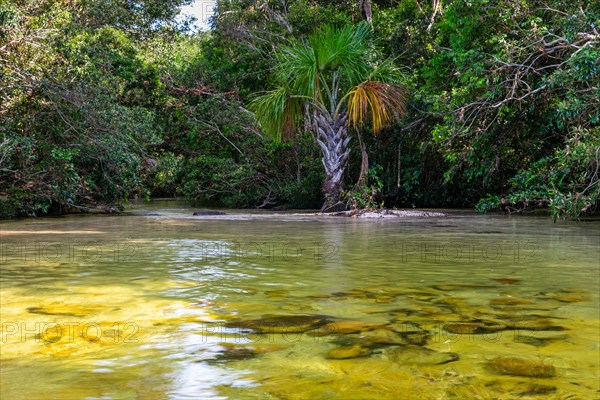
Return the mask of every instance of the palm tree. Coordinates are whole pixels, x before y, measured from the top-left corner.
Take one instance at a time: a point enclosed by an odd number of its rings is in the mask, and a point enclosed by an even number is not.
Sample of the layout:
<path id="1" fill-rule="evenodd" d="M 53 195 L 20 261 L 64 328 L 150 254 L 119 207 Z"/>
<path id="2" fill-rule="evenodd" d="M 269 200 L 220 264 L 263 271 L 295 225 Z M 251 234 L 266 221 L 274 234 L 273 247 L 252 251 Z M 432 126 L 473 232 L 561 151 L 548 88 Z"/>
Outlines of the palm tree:
<path id="1" fill-rule="evenodd" d="M 323 211 L 340 206 L 343 187 L 343 177 L 350 154 L 348 129 L 353 127 L 357 131 L 369 118 L 372 124 L 372 130 L 375 134 L 391 122 L 399 118 L 405 111 L 403 90 L 399 84 L 401 74 L 390 59 L 377 63 L 370 25 L 364 22 L 354 26 L 346 26 L 339 29 L 332 26 L 323 26 L 303 41 L 297 40 L 282 48 L 275 56 L 275 78 L 278 86 L 254 99 L 250 105 L 262 127 L 278 141 L 293 139 L 298 129 L 304 124 L 311 132 L 321 150 L 326 177 L 322 188 L 324 195 Z"/>

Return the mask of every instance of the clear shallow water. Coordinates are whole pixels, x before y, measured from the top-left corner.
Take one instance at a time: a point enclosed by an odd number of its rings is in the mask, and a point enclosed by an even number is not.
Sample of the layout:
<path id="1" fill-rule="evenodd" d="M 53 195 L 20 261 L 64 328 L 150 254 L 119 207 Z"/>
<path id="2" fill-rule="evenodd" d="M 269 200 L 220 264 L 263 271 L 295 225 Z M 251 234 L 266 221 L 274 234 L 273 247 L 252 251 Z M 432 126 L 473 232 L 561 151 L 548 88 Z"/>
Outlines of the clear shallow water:
<path id="1" fill-rule="evenodd" d="M 384 220 L 321 219 L 295 216 L 235 213 L 226 217 L 190 217 L 192 211 L 169 202 L 138 206 L 132 216 L 76 216 L 5 222 L 0 223 L 1 399 L 327 399 L 493 399 L 497 398 L 600 399 L 599 245 L 600 223 L 553 223 L 547 218 L 526 218 L 457 213 L 447 218 Z"/>

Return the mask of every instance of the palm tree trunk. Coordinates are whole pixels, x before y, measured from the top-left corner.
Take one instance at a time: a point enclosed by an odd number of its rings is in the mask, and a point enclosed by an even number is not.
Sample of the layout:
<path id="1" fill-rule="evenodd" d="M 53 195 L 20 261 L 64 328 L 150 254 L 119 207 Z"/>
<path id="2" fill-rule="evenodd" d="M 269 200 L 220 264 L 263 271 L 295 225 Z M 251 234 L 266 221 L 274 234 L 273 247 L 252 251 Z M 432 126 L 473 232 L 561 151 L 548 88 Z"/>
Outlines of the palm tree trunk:
<path id="1" fill-rule="evenodd" d="M 324 111 L 320 110 L 315 112 L 313 120 L 317 137 L 317 141 L 322 153 L 322 162 L 325 169 L 326 177 L 322 188 L 324 196 L 324 203 L 321 211 L 332 211 L 345 208 L 345 206 L 341 201 L 341 195 L 343 188 L 343 177 L 347 164 L 348 158 L 350 151 L 348 144 L 350 140 L 347 133 L 347 114 L 336 115 L 332 115 Z"/>

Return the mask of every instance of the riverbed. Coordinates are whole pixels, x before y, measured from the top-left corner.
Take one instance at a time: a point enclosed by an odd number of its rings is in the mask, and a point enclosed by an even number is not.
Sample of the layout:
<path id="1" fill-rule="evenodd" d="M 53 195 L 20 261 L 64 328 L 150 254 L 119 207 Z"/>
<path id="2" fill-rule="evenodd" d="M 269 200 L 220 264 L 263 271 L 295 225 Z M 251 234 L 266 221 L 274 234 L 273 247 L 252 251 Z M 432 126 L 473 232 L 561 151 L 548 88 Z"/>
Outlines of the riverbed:
<path id="1" fill-rule="evenodd" d="M 0 222 L 1 399 L 486 399 L 490 398 L 600 399 L 600 222 L 552 222 L 548 216 L 485 215 L 448 209 L 446 217 L 367 220 L 231 210 L 224 215 L 192 217 L 193 209 L 175 201 L 131 205 L 124 215 L 76 215 Z"/>

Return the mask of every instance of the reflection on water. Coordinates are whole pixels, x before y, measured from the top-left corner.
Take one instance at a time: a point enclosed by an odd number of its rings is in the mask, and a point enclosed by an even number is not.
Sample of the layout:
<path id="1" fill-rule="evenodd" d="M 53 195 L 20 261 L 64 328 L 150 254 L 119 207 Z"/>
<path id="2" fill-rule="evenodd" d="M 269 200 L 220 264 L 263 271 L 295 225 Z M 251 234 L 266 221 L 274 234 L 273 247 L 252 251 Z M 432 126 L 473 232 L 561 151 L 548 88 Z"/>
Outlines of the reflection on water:
<path id="1" fill-rule="evenodd" d="M 326 220 L 308 217 L 251 215 L 240 213 L 225 217 L 191 217 L 191 211 L 169 202 L 145 216 L 142 208 L 133 216 L 74 216 L 0 223 L 1 398 L 55 399 L 323 399 L 439 399 L 490 398 L 591 399 L 600 397 L 599 255 L 600 223 L 553 223 L 547 219 L 455 214 L 445 219 L 384 221 Z"/>

